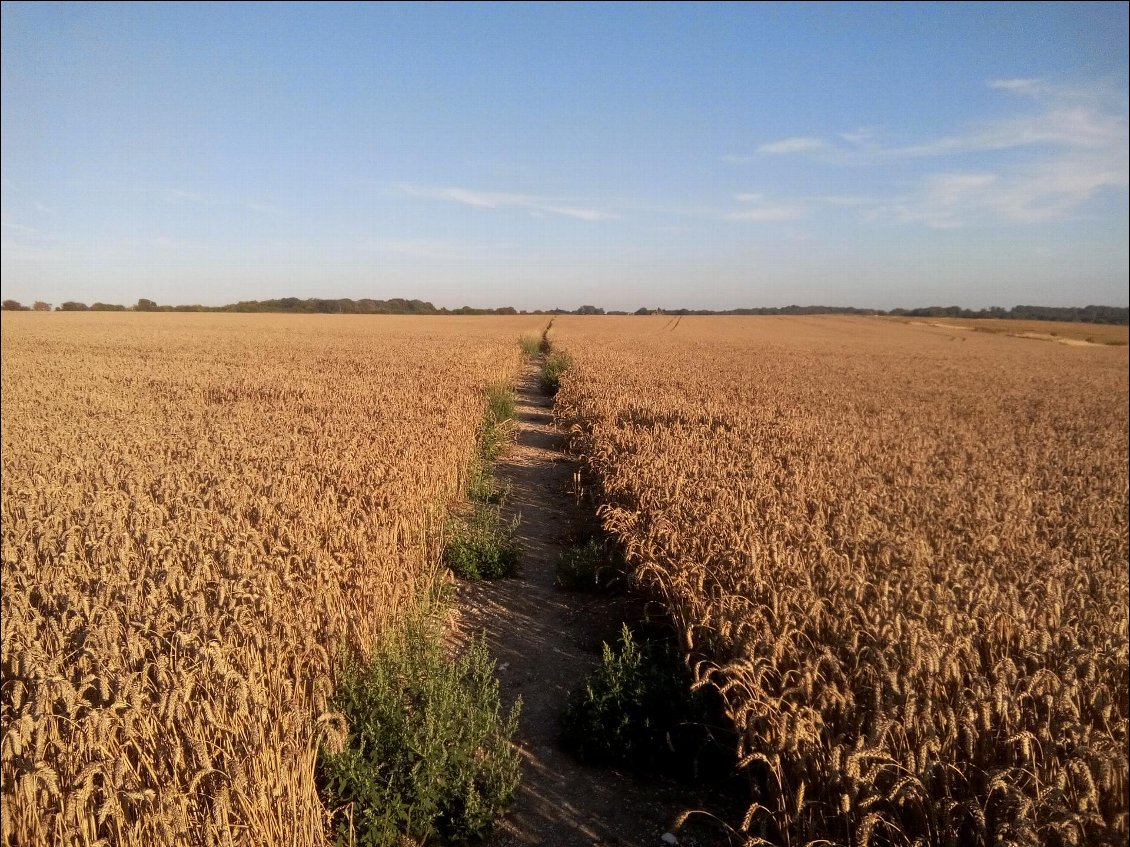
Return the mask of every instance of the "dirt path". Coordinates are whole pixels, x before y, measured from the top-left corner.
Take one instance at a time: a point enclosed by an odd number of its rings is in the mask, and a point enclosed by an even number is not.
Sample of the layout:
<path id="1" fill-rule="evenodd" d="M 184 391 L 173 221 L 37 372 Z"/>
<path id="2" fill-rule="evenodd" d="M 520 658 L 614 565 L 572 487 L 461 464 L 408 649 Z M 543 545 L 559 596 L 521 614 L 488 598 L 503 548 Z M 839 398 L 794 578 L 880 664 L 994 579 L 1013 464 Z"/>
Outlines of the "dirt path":
<path id="1" fill-rule="evenodd" d="M 536 368 L 530 367 L 517 388 L 517 442 L 496 464 L 497 477 L 512 487 L 502 517 L 521 517 L 516 536 L 522 554 L 520 575 L 513 579 L 460 585 L 457 629 L 463 638 L 483 632 L 498 663 L 502 697 L 507 708 L 519 695 L 522 699 L 520 726 L 515 740 L 523 755 L 523 781 L 510 811 L 488 844 L 492 847 L 512 847 L 516 845 L 657 847 L 687 803 L 687 788 L 673 783 L 641 780 L 614 770 L 590 768 L 577 762 L 558 747 L 558 717 L 571 688 L 578 685 L 599 659 L 602 641 L 613 641 L 623 615 L 622 600 L 563 591 L 554 587 L 556 564 L 571 531 L 576 499 L 569 494 L 574 467 L 552 422 L 552 402 L 539 391 Z M 678 838 L 681 845 L 709 843 L 683 834 Z"/>

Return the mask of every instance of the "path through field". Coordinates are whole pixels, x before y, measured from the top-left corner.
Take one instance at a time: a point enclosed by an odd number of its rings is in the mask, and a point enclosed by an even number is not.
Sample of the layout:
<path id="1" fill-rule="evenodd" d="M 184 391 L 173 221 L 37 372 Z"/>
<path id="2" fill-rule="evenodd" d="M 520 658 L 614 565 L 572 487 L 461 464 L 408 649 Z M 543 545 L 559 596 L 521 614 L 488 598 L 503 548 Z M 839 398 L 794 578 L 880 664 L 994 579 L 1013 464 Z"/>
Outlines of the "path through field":
<path id="1" fill-rule="evenodd" d="M 657 847 L 687 803 L 687 788 L 668 782 L 644 781 L 610 769 L 596 769 L 580 764 L 558 747 L 558 717 L 570 689 L 579 684 L 599 659 L 602 641 L 613 641 L 623 618 L 623 600 L 559 590 L 554 585 L 556 564 L 571 531 L 576 498 L 570 494 L 574 466 L 563 450 L 563 439 L 552 424 L 552 401 L 540 392 L 536 368 L 530 367 L 518 387 L 517 441 L 495 466 L 499 479 L 512 486 L 503 518 L 521 517 L 516 536 L 522 552 L 521 571 L 517 578 L 460 585 L 458 629 L 462 638 L 484 632 L 498 665 L 503 701 L 507 708 L 520 695 L 522 702 L 520 725 L 516 739 L 523 756 L 523 781 L 510 811 L 488 844 L 492 847 L 512 847 L 516 845 Z M 680 845 L 710 843 L 680 835 Z"/>

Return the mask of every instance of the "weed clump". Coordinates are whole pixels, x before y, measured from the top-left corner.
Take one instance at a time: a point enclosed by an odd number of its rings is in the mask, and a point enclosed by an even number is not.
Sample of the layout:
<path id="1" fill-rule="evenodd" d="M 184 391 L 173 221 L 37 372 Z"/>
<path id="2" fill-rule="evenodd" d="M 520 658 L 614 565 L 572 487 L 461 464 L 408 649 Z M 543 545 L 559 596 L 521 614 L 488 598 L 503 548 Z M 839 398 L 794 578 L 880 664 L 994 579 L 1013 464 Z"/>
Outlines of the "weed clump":
<path id="1" fill-rule="evenodd" d="M 519 343 L 523 356 L 528 360 L 535 360 L 542 352 L 542 345 L 543 339 L 536 335 L 524 335 L 519 338 Z"/>
<path id="2" fill-rule="evenodd" d="M 583 762 L 599 765 L 624 765 L 640 769 L 658 769 L 680 776 L 697 776 L 701 755 L 714 745 L 710 729 L 709 706 L 703 694 L 690 691 L 678 656 L 666 640 L 637 642 L 630 628 L 624 624 L 617 647 L 604 643 L 601 663 L 590 674 L 583 687 L 571 693 L 561 718 L 563 745 Z"/>
<path id="3" fill-rule="evenodd" d="M 493 463 L 512 438 L 516 403 L 515 395 L 508 385 L 499 383 L 485 386 L 487 406 L 476 452 L 469 467 L 465 493 L 470 503 L 467 514 L 454 518 L 449 529 L 449 539 L 443 552 L 443 563 L 458 577 L 468 580 L 495 579 L 514 574 L 518 564 L 518 550 L 512 539 L 513 527 L 504 526 L 500 517 L 500 505 L 508 493 L 508 487 L 499 481 L 493 473 Z"/>
<path id="4" fill-rule="evenodd" d="M 622 569 L 608 562 L 604 548 L 597 540 L 592 539 L 584 544 L 564 551 L 557 564 L 555 584 L 564 589 L 579 591 L 598 591 L 613 587 L 622 575 Z"/>
<path id="5" fill-rule="evenodd" d="M 519 704 L 503 715 L 492 661 L 483 642 L 475 642 L 460 658 L 448 659 L 440 634 L 434 625 L 414 623 L 384 645 L 368 663 L 350 663 L 343 669 L 332 706 L 348 720 L 348 732 L 335 745 L 323 742 L 319 759 L 328 807 L 333 809 L 338 843 L 381 847 L 401 844 L 406 837 L 420 844 L 436 836 L 454 844 L 484 836 L 507 806 L 519 783 L 519 758 L 510 741 L 517 727 Z"/>
<path id="6" fill-rule="evenodd" d="M 487 385 L 484 390 L 487 401 L 487 409 L 485 417 L 485 427 L 500 429 L 514 420 L 516 405 L 516 398 L 510 386 L 504 383 L 493 383 Z"/>
<path id="7" fill-rule="evenodd" d="M 443 551 L 443 564 L 461 579 L 496 579 L 513 574 L 518 567 L 518 549 L 512 539 L 514 527 L 503 525 L 499 507 L 511 490 L 494 475 L 494 462 L 513 436 L 515 399 L 510 387 L 500 382 L 485 387 L 487 406 L 479 436 L 478 447 L 467 472 L 467 498 L 470 502 L 466 514 L 455 516 L 449 526 L 449 537 Z"/>
<path id="8" fill-rule="evenodd" d="M 509 490 L 497 480 L 493 472 L 493 464 L 513 438 L 516 398 L 510 387 L 501 383 L 487 385 L 484 391 L 488 403 L 480 431 L 477 450 L 470 463 L 466 486 L 466 495 L 472 502 L 498 504 L 503 502 Z"/>
<path id="9" fill-rule="evenodd" d="M 443 562 L 457 577 L 467 580 L 496 579 L 512 575 L 516 572 L 519 562 L 518 549 L 512 538 L 513 528 L 502 524 L 498 507 L 485 503 L 476 503 L 469 516 L 456 521 L 451 531 L 451 536 L 443 550 Z"/>
<path id="10" fill-rule="evenodd" d="M 499 505 L 505 500 L 509 493 L 509 487 L 497 479 L 493 472 L 492 461 L 489 457 L 480 454 L 473 457 L 468 472 L 466 484 L 466 496 L 473 504 L 484 504 Z"/>
<path id="11" fill-rule="evenodd" d="M 545 355 L 539 382 L 544 392 L 551 396 L 556 394 L 560 387 L 561 376 L 573 365 L 573 358 L 566 350 L 552 350 Z"/>

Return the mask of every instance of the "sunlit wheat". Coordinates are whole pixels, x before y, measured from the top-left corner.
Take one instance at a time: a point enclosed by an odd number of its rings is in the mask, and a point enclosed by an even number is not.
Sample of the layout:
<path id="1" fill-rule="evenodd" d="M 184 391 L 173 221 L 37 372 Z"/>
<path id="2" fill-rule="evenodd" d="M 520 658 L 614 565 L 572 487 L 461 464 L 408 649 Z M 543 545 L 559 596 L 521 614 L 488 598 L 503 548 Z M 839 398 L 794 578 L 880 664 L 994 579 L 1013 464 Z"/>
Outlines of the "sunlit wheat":
<path id="1" fill-rule="evenodd" d="M 520 363 L 517 336 L 537 328 L 527 319 L 137 315 L 3 315 L 3 637 L 0 697 L 3 843 L 28 845 L 325 844 L 325 816 L 314 779 L 318 737 L 342 732 L 326 708 L 341 650 L 369 651 L 387 627 L 433 580 L 445 504 L 461 489 L 484 410 L 483 385 L 512 378 Z"/>
<path id="2" fill-rule="evenodd" d="M 687 318 L 668 330 L 664 318 L 565 319 L 556 322 L 557 343 L 574 354 L 575 366 L 563 376 L 557 410 L 598 491 L 604 527 L 621 542 L 641 584 L 667 601 L 698 684 L 717 687 L 738 733 L 738 752 L 753 797 L 742 825 L 748 834 L 782 845 L 826 838 L 841 844 L 1125 844 L 1127 836 L 1127 349 L 1081 348 L 980 334 L 957 339 L 930 329 L 861 318 Z"/>

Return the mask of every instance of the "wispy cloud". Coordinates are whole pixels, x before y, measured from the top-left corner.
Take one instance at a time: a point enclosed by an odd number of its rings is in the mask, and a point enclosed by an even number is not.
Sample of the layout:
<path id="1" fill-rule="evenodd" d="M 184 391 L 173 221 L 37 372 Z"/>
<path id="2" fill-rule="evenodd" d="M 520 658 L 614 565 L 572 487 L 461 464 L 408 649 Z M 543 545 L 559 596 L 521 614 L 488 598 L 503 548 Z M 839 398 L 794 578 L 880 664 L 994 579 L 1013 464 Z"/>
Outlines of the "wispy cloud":
<path id="1" fill-rule="evenodd" d="M 136 237 L 101 237 L 86 239 L 68 239 L 13 220 L 7 215 L 0 222 L 0 247 L 4 263 L 98 262 L 126 258 L 137 258 L 157 253 L 166 254 L 194 249 L 201 246 L 183 239 L 161 234 Z"/>
<path id="2" fill-rule="evenodd" d="M 838 207 L 864 207 L 873 206 L 879 201 L 876 197 L 861 195 L 842 195 L 835 194 L 831 195 L 819 195 L 813 198 L 813 201 L 822 205 Z"/>
<path id="3" fill-rule="evenodd" d="M 1093 159 L 1066 157 L 999 172 L 970 173 L 966 172 L 938 173 L 927 176 L 915 192 L 904 198 L 877 203 L 865 212 L 870 219 L 918 223 L 934 228 L 955 228 L 968 225 L 997 222 L 1016 223 L 1037 223 L 1061 218 L 1103 189 L 1127 186 L 1127 166 Z"/>
<path id="4" fill-rule="evenodd" d="M 1125 93 L 1117 87 L 1112 88 L 1109 84 L 1102 82 L 1071 84 L 1056 83 L 1040 78 L 1010 78 L 990 80 L 987 84 L 989 88 L 1027 97 L 1040 98 L 1053 98 L 1063 100 L 1105 100 L 1115 93 L 1125 98 Z"/>
<path id="5" fill-rule="evenodd" d="M 61 261 L 67 258 L 64 252 L 60 250 L 52 238 L 38 228 L 14 221 L 6 214 L 0 217 L 0 252 L 5 263 L 11 262 L 24 263 L 54 262 Z"/>
<path id="6" fill-rule="evenodd" d="M 866 220 L 915 223 L 935 228 L 951 228 L 984 223 L 1033 223 L 1062 218 L 1104 190 L 1125 190 L 1128 183 L 1128 124 L 1125 94 L 1100 86 L 1059 86 L 1038 78 L 990 80 L 989 88 L 1035 102 L 1037 108 L 968 127 L 962 131 L 909 145 L 884 145 L 877 131 L 865 128 L 839 134 L 837 141 L 800 137 L 760 145 L 760 153 L 807 155 L 824 163 L 880 167 L 898 160 L 955 160 L 948 165 L 923 174 L 916 185 L 897 196 L 828 195 L 812 198 L 814 204 L 857 209 Z M 966 169 L 953 165 L 964 157 L 970 164 Z M 1020 150 L 1024 155 L 997 155 Z"/>
<path id="7" fill-rule="evenodd" d="M 165 202 L 172 204 L 186 204 L 200 206 L 225 207 L 232 207 L 267 215 L 282 215 L 284 210 L 271 204 L 234 197 L 223 196 L 189 189 L 177 188 L 162 188 L 157 190 L 158 196 Z"/>
<path id="8" fill-rule="evenodd" d="M 883 156 L 904 157 L 927 157 L 1007 150 L 1020 147 L 1041 146 L 1069 148 L 1102 149 L 1112 146 L 1120 137 L 1125 138 L 1126 128 L 1125 120 L 1099 111 L 1088 105 L 1066 105 L 1034 115 L 1020 116 L 991 123 L 963 134 L 943 137 L 919 144 L 879 151 Z"/>
<path id="9" fill-rule="evenodd" d="M 27 238 L 42 239 L 44 236 L 40 230 L 34 227 L 14 222 L 4 217 L 0 222 L 0 229 L 5 235 Z"/>
<path id="10" fill-rule="evenodd" d="M 874 129 L 865 128 L 839 133 L 838 141 L 811 136 L 792 137 L 760 144 L 756 152 L 770 155 L 803 154 L 831 163 L 875 164 L 893 158 L 939 157 L 1038 146 L 1103 150 L 1125 146 L 1127 127 L 1125 95 L 1102 86 L 1061 86 L 1039 79 L 995 79 L 987 83 L 989 88 L 1035 101 L 1045 107 L 1038 112 L 1005 116 L 965 128 L 962 132 L 907 145 L 884 145 Z M 733 155 L 724 158 L 734 163 L 746 163 L 754 160 L 752 156 Z"/>
<path id="11" fill-rule="evenodd" d="M 793 203 L 783 203 L 775 201 L 763 193 L 747 193 L 736 194 L 734 198 L 741 207 L 725 215 L 726 219 L 734 221 L 767 222 L 795 220 L 805 215 L 805 209 L 802 205 Z"/>
<path id="12" fill-rule="evenodd" d="M 821 150 L 828 146 L 826 141 L 819 138 L 808 136 L 792 137 L 762 144 L 758 148 L 759 153 L 775 155 L 782 154 L 808 153 Z"/>
<path id="13" fill-rule="evenodd" d="M 448 188 L 426 188 L 404 184 L 400 189 L 409 195 L 451 202 L 474 207 L 489 209 L 521 209 L 533 214 L 549 214 L 587 221 L 597 221 L 615 219 L 620 216 L 607 211 L 591 207 L 575 205 L 568 201 L 516 193 L 479 191 L 456 187 Z"/>
<path id="14" fill-rule="evenodd" d="M 27 263 L 59 262 L 64 261 L 68 258 L 65 254 L 57 250 L 34 244 L 3 238 L 0 242 L 0 251 L 4 262 Z"/>
<path id="15" fill-rule="evenodd" d="M 513 246 L 505 243 L 404 237 L 398 238 L 380 238 L 362 238 L 357 244 L 358 249 L 416 258 L 436 260 L 465 261 L 483 260 L 501 257 Z"/>

